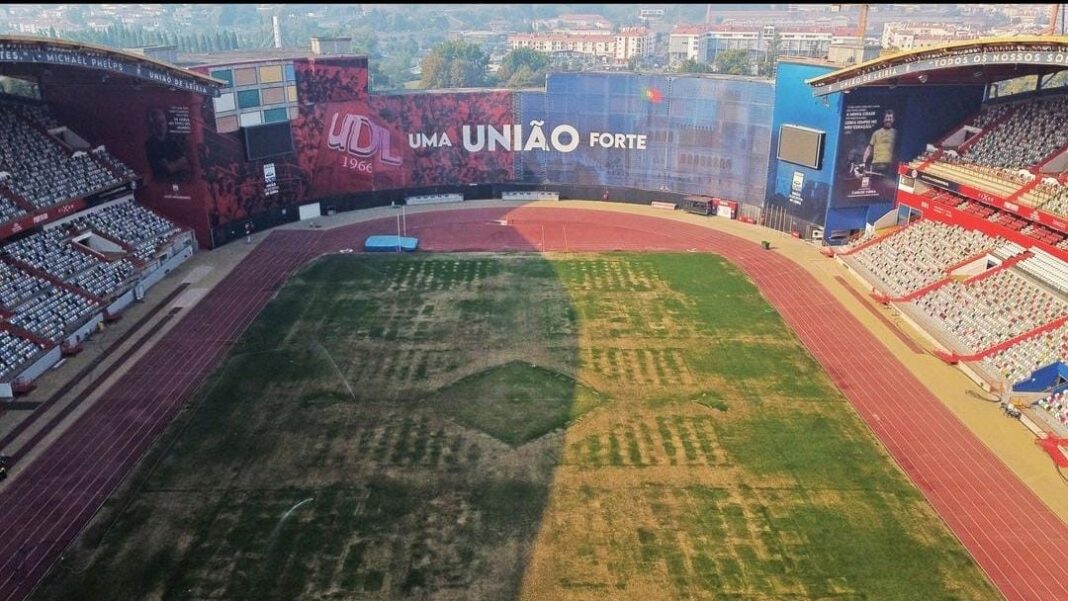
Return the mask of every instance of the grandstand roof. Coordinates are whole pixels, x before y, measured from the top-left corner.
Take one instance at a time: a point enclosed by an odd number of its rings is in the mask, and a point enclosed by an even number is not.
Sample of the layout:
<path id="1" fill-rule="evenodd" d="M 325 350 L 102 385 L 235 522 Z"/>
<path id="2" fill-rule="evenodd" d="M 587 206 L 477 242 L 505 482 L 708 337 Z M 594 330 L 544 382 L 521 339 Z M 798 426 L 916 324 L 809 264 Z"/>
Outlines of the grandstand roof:
<path id="1" fill-rule="evenodd" d="M 98 71 L 105 72 L 100 81 L 113 84 L 125 80 L 142 85 L 147 85 L 186 91 L 212 96 L 218 95 L 218 90 L 227 84 L 222 81 L 144 56 L 108 47 L 87 43 L 48 38 L 10 35 L 0 35 L 0 75 L 17 77 L 38 76 L 45 74 L 60 78 L 77 72 Z"/>
<path id="2" fill-rule="evenodd" d="M 1068 69 L 1068 37 L 1050 36 L 1014 36 L 1010 37 L 987 38 L 953 42 L 937 46 L 895 53 L 838 70 L 806 81 L 814 88 L 814 95 L 821 96 L 865 86 L 986 84 L 1026 75 L 1040 75 Z"/>

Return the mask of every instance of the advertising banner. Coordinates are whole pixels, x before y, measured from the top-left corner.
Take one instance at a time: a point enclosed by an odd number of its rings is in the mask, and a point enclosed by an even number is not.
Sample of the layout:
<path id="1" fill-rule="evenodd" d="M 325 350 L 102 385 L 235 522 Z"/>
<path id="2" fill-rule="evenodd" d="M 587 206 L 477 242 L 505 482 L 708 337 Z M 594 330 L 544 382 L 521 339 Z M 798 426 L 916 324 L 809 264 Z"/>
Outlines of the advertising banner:
<path id="1" fill-rule="evenodd" d="M 792 177 L 790 193 L 788 200 L 792 203 L 799 205 L 803 204 L 803 197 L 802 195 L 805 177 L 803 172 L 798 171 L 794 171 Z"/>
<path id="2" fill-rule="evenodd" d="M 294 125 L 294 143 L 299 150 L 298 161 L 309 176 L 312 197 L 323 197 L 354 192 L 398 188 L 502 182 L 511 180 L 514 139 L 511 92 L 488 91 L 467 93 L 431 93 L 419 95 L 374 96 L 367 101 L 330 102 L 301 107 L 301 115 Z M 508 144 L 486 131 L 507 132 Z"/>
<path id="3" fill-rule="evenodd" d="M 836 180 L 832 204 L 841 207 L 893 201 L 897 187 L 897 167 L 902 136 L 900 124 L 904 122 L 904 100 L 890 99 L 845 105 L 836 161 Z"/>
<path id="4" fill-rule="evenodd" d="M 188 181 L 191 176 L 189 137 L 191 130 L 190 108 L 186 106 L 173 106 L 149 106 L 146 111 L 146 120 L 148 124 L 148 134 L 144 143 L 145 155 L 153 181 L 161 183 Z"/>
<path id="5" fill-rule="evenodd" d="M 544 102 L 523 101 L 520 123 L 543 122 L 546 132 L 565 124 L 579 131 L 582 142 L 571 152 L 548 152 L 523 155 L 523 178 L 536 177 L 543 183 L 615 186 L 689 194 L 714 195 L 753 202 L 763 200 L 766 178 L 752 176 L 767 173 L 773 91 L 771 83 L 710 76 L 666 76 L 623 73 L 557 73 L 549 76 Z"/>

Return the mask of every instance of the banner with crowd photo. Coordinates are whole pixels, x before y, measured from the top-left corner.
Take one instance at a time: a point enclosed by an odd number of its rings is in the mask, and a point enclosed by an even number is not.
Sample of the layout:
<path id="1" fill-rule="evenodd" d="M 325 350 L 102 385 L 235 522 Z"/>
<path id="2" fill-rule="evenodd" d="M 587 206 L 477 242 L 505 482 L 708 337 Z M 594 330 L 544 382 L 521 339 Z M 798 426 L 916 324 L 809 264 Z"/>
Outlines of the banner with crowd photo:
<path id="1" fill-rule="evenodd" d="M 294 122 L 294 141 L 301 167 L 309 176 L 312 196 L 317 198 L 362 191 L 509 181 L 512 177 L 512 146 L 476 149 L 463 141 L 465 129 L 472 138 L 479 127 L 507 128 L 512 134 L 512 92 L 503 91 L 385 95 L 377 95 L 364 99 L 301 105 L 299 118 Z"/>
<path id="2" fill-rule="evenodd" d="M 434 91 L 370 94 L 365 59 L 342 58 L 295 61 L 299 113 L 292 123 L 294 153 L 265 162 L 244 160 L 239 136 L 207 133 L 201 148 L 201 161 L 212 200 L 211 219 L 214 226 L 283 205 L 373 191 L 506 182 L 552 183 L 660 190 L 758 202 L 764 193 L 767 166 L 773 89 L 769 83 L 714 77 L 643 76 L 632 74 L 551 74 L 546 92 L 478 91 Z"/>
<path id="3" fill-rule="evenodd" d="M 884 96 L 875 98 L 870 97 L 853 100 L 847 98 L 844 107 L 836 160 L 835 186 L 832 196 L 832 206 L 840 207 L 892 202 L 895 197 L 897 188 L 897 164 L 906 157 L 901 156 L 904 138 L 901 127 L 905 120 L 905 98 L 901 96 Z"/>
<path id="4" fill-rule="evenodd" d="M 221 134 L 213 130 L 205 131 L 198 147 L 201 178 L 207 187 L 209 220 L 212 227 L 249 218 L 260 213 L 302 203 L 313 197 L 313 185 L 319 140 L 324 136 L 325 126 L 320 113 L 332 103 L 352 101 L 365 103 L 368 95 L 367 59 L 363 57 L 319 57 L 294 62 L 299 103 L 299 115 L 292 123 L 294 152 L 264 160 L 248 160 L 240 132 Z M 210 100 L 206 98 L 203 108 L 205 122 L 215 122 Z M 337 192 L 370 190 L 354 184 L 350 189 Z"/>
<path id="5" fill-rule="evenodd" d="M 772 83 L 714 76 L 675 76 L 622 73 L 550 73 L 545 92 L 522 92 L 520 122 L 543 120 L 546 131 L 566 124 L 579 132 L 582 142 L 571 152 L 523 153 L 520 179 L 534 183 L 552 183 L 620 187 L 720 197 L 758 203 L 764 199 L 774 97 Z"/>
<path id="6" fill-rule="evenodd" d="M 299 102 L 305 105 L 366 100 L 369 93 L 369 84 L 368 61 L 366 57 L 343 56 L 345 57 L 316 57 L 294 61 L 294 68 Z"/>
<path id="7" fill-rule="evenodd" d="M 201 178 L 206 187 L 208 218 L 212 228 L 231 222 L 245 219 L 265 211 L 302 203 L 310 197 L 310 178 L 304 167 L 301 155 L 297 152 L 261 160 L 247 161 L 245 145 L 238 133 L 221 134 L 213 129 L 205 129 L 198 150 Z M 209 98 L 204 110 L 211 111 Z"/>
<path id="8" fill-rule="evenodd" d="M 477 91 L 361 94 L 358 86 L 345 90 L 346 100 L 326 86 L 312 83 L 321 79 L 338 80 L 327 71 L 305 72 L 298 68 L 298 81 L 311 99 L 328 98 L 326 102 L 301 102 L 300 116 L 294 123 L 294 137 L 301 169 L 308 174 L 311 198 L 363 191 L 512 181 L 622 187 L 711 195 L 758 203 L 764 196 L 765 178 L 753 175 L 767 172 L 773 87 L 765 82 L 740 81 L 733 78 L 644 76 L 629 74 L 552 74 L 546 92 Z"/>

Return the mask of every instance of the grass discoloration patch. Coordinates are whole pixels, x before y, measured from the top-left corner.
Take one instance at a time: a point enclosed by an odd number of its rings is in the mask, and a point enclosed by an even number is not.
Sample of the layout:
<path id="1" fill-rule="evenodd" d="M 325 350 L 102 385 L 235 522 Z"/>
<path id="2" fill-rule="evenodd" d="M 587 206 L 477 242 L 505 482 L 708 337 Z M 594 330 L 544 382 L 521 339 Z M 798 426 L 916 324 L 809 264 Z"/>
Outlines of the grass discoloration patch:
<path id="1" fill-rule="evenodd" d="M 452 416 L 463 425 L 481 430 L 510 445 L 518 445 L 540 437 L 567 424 L 606 400 L 604 396 L 591 389 L 576 382 L 572 377 L 527 363 L 513 361 L 469 376 L 438 391 L 427 402 Z"/>
<path id="2" fill-rule="evenodd" d="M 318 260 L 292 278 L 256 320 L 135 478 L 131 491 L 115 500 L 37 593 L 39 599 L 638 599 L 997 599 L 997 595 L 916 491 L 893 466 L 826 375 L 739 271 L 715 255 L 622 253 L 607 255 L 495 255 L 335 256 Z"/>

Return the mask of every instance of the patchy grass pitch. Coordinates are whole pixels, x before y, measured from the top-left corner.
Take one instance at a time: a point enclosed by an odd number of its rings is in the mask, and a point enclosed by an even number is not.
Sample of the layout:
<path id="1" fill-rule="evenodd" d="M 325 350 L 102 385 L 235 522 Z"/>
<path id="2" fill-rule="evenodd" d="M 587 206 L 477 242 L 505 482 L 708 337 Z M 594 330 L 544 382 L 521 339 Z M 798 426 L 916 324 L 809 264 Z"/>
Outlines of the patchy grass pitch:
<path id="1" fill-rule="evenodd" d="M 248 331 L 123 492 L 119 493 L 36 594 L 37 599 L 763 599 L 998 599 L 997 594 L 929 507 L 884 454 L 839 392 L 743 275 L 719 257 L 695 254 L 473 255 L 333 256 L 319 260 L 294 277 Z"/>

